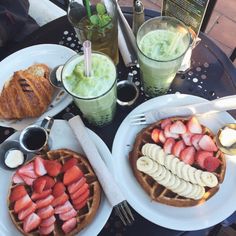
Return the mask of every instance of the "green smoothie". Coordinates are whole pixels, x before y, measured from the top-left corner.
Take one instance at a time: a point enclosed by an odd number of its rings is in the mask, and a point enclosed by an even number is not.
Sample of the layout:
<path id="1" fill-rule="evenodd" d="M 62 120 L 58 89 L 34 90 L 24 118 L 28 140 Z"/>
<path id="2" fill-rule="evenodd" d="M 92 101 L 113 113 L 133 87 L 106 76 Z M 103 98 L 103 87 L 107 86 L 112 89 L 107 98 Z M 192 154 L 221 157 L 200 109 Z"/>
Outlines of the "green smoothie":
<path id="1" fill-rule="evenodd" d="M 90 77 L 86 77 L 84 74 L 84 55 L 78 55 L 69 63 L 65 67 L 62 72 L 62 76 L 63 84 L 66 90 L 73 96 L 75 104 L 77 105 L 83 114 L 84 117 L 91 123 L 95 125 L 101 126 L 111 122 L 114 116 L 116 105 L 116 68 L 110 58 L 103 54 L 97 53 L 92 53 L 92 68 Z"/>
<path id="2" fill-rule="evenodd" d="M 167 92 L 182 62 L 185 53 L 189 45 L 190 40 L 188 31 L 184 30 L 184 26 L 178 26 L 174 25 L 174 22 L 176 24 L 172 18 L 168 19 L 167 17 L 158 17 L 150 20 L 144 23 L 141 27 L 137 34 L 138 54 L 141 76 L 145 94 L 153 97 L 164 94 Z M 173 25 L 170 24 L 173 20 Z"/>

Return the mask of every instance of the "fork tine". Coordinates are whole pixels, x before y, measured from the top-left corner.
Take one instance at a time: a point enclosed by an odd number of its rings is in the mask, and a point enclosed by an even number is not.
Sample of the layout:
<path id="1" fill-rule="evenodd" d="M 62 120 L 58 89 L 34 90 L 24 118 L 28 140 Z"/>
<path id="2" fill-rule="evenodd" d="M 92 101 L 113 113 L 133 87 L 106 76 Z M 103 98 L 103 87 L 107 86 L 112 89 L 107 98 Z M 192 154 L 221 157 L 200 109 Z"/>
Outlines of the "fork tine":
<path id="1" fill-rule="evenodd" d="M 138 114 L 132 115 L 132 118 L 141 117 L 145 117 L 145 114 L 143 113 Z"/>
<path id="2" fill-rule="evenodd" d="M 141 121 L 139 122 L 131 122 L 132 127 L 133 126 L 138 125 L 144 125 L 148 123 L 145 121 Z"/>
<path id="3" fill-rule="evenodd" d="M 123 216 L 118 205 L 115 207 L 115 211 L 118 216 L 121 220 L 124 225 L 126 226 L 127 225 L 126 221 L 125 221 Z"/>
<path id="4" fill-rule="evenodd" d="M 127 201 L 124 201 L 119 204 L 115 206 L 115 209 L 116 213 L 119 217 L 125 226 L 127 225 L 131 225 L 134 221 L 134 218 L 130 209 L 127 203 Z"/>

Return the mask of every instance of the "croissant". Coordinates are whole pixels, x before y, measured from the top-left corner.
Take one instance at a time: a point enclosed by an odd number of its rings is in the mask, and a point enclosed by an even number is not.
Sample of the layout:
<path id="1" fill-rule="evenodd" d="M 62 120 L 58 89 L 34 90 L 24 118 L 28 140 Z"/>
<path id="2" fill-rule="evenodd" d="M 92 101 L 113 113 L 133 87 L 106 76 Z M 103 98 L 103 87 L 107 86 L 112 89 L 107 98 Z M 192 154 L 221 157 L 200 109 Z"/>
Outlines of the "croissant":
<path id="1" fill-rule="evenodd" d="M 23 70 L 16 71 L 12 77 L 4 86 L 0 95 L 0 118 L 5 119 L 20 119 L 30 117 L 37 117 L 46 111 L 52 99 L 53 94 L 54 90 L 50 83 L 48 79 L 49 75 L 49 69 L 46 65 L 42 64 L 35 64 L 27 69 Z"/>

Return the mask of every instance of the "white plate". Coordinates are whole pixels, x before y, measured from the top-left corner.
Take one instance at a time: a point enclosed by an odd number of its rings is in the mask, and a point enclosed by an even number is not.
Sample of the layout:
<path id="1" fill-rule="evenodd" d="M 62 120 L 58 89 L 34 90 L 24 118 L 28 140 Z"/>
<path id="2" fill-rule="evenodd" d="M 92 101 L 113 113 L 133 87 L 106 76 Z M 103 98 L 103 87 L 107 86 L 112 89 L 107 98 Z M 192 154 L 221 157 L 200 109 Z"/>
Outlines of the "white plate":
<path id="1" fill-rule="evenodd" d="M 21 234 L 16 228 L 13 224 L 10 218 L 6 202 L 7 200 L 9 186 L 11 178 L 13 172 L 5 170 L 0 168 L 0 203 L 1 207 L 0 216 L 0 231 L 1 236 L 13 235 L 16 236 Z M 50 136 L 52 140 L 52 149 L 67 148 L 80 153 L 83 153 L 82 149 L 78 143 L 74 134 L 67 122 L 63 120 L 55 120 L 51 131 Z M 99 233 L 107 221 L 111 213 L 112 209 L 110 205 L 102 193 L 101 203 L 95 217 L 90 225 L 89 225 L 78 234 L 82 236 L 95 235 Z M 100 154 L 108 167 L 112 171 L 112 157 L 110 152 L 104 142 L 93 132 L 89 129 L 89 133 L 96 146 Z M 19 132 L 12 134 L 9 139 L 14 140 L 19 136 Z"/>
<path id="2" fill-rule="evenodd" d="M 5 82 L 10 79 L 14 72 L 19 70 L 23 70 L 36 63 L 43 63 L 47 65 L 52 68 L 65 63 L 69 58 L 76 54 L 76 52 L 64 46 L 53 44 L 41 44 L 39 45 L 31 46 L 20 50 L 10 55 L 0 62 L 1 79 L 0 82 L 0 91 L 3 87 Z M 61 89 L 57 89 L 56 93 L 53 99 L 46 112 L 42 116 L 38 118 L 30 118 L 19 120 L 14 120 L 10 121 L 4 120 L 0 120 L 0 126 L 11 127 L 17 130 L 21 130 L 22 129 L 30 124 L 34 123 L 37 119 L 41 119 L 46 116 L 54 116 L 68 106 L 72 101 L 72 97 L 66 93 L 62 96 L 60 95 Z M 52 108 L 50 105 L 54 105 Z"/>
<path id="3" fill-rule="evenodd" d="M 195 103 L 204 101 L 206 99 L 194 96 L 179 94 L 174 94 L 172 95 L 166 95 L 152 99 L 142 104 L 132 111 L 121 124 L 117 132 L 114 140 L 112 152 L 113 156 L 113 163 L 115 176 L 119 183 L 128 201 L 135 210 L 149 221 L 167 228 L 178 230 L 198 230 L 212 226 L 222 221 L 232 214 L 236 209 L 235 198 L 236 200 L 236 191 L 235 187 L 236 179 L 236 157 L 227 157 L 226 163 L 227 163 L 225 179 L 217 193 L 205 203 L 198 206 L 178 208 L 166 205 L 152 201 L 136 180 L 132 172 L 128 159 L 129 151 L 131 151 L 133 143 L 137 133 L 146 126 L 130 126 L 130 117 L 141 112 L 162 107 L 174 106 Z M 235 123 L 235 121 L 227 112 L 223 112 L 213 115 L 199 118 L 200 122 L 210 128 L 214 133 L 225 123 Z"/>

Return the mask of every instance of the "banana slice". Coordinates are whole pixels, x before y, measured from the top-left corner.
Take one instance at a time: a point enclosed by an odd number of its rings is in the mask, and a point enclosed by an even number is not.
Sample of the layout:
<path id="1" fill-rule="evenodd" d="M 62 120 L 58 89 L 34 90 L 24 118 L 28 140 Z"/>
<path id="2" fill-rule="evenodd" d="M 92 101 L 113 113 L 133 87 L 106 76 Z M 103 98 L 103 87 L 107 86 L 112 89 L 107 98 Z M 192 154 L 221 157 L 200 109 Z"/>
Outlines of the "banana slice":
<path id="1" fill-rule="evenodd" d="M 143 155 L 151 157 L 156 155 L 157 153 L 158 155 L 158 150 L 162 148 L 161 147 L 155 144 L 147 143 L 143 145 L 141 151 Z"/>
<path id="2" fill-rule="evenodd" d="M 174 175 L 175 177 L 175 185 L 171 186 L 170 188 L 174 193 L 176 189 L 179 188 L 180 184 L 181 186 L 181 179 L 178 177 Z"/>
<path id="3" fill-rule="evenodd" d="M 171 177 L 171 175 L 170 171 L 166 170 L 166 173 L 164 178 L 160 181 L 159 182 L 160 184 L 166 187 L 166 185 L 169 181 Z"/>
<path id="4" fill-rule="evenodd" d="M 177 171 L 176 175 L 180 178 L 184 178 L 182 176 L 182 170 L 185 164 L 185 163 L 181 161 L 177 163 L 177 170 L 176 173 Z"/>
<path id="5" fill-rule="evenodd" d="M 171 178 L 169 180 L 166 184 L 166 187 L 169 189 L 171 189 L 172 186 L 176 185 L 176 179 L 177 177 L 175 175 L 171 174 Z"/>
<path id="6" fill-rule="evenodd" d="M 165 167 L 163 165 L 162 168 L 163 166 L 161 174 L 157 177 L 155 177 L 155 179 L 158 183 L 165 178 L 167 171 Z"/>
<path id="7" fill-rule="evenodd" d="M 171 170 L 171 165 L 173 158 L 176 158 L 172 155 L 167 155 L 165 158 L 164 163 L 165 167 L 169 170 Z"/>
<path id="8" fill-rule="evenodd" d="M 164 170 L 163 169 L 164 167 L 163 166 L 158 164 L 158 168 L 156 172 L 152 174 L 152 176 L 155 180 L 157 178 L 158 179 L 161 174 Z"/>
<path id="9" fill-rule="evenodd" d="M 177 174 L 177 164 L 180 162 L 178 158 L 174 157 L 176 158 L 173 158 L 172 162 L 171 160 L 171 168 L 170 169 L 173 174 Z"/>
<path id="10" fill-rule="evenodd" d="M 182 178 L 186 181 L 190 181 L 188 174 L 188 173 L 190 166 L 191 165 L 185 164 L 182 169 Z"/>
<path id="11" fill-rule="evenodd" d="M 199 185 L 193 184 L 192 186 L 192 190 L 190 194 L 188 196 L 189 198 L 193 198 L 194 199 L 198 192 L 200 187 Z"/>
<path id="12" fill-rule="evenodd" d="M 194 184 L 197 184 L 197 181 L 194 174 L 196 170 L 197 169 L 191 166 L 190 167 L 188 170 L 188 173 L 189 181 Z"/>
<path id="13" fill-rule="evenodd" d="M 181 183 L 178 188 L 175 189 L 175 192 L 178 194 L 182 192 L 187 188 L 187 184 L 186 181 L 185 181 L 182 179 L 180 179 Z"/>
<path id="14" fill-rule="evenodd" d="M 151 169 L 148 171 L 145 172 L 150 175 L 151 175 L 157 171 L 158 169 L 158 164 L 154 161 L 153 160 L 153 165 L 152 169 Z"/>
<path id="15" fill-rule="evenodd" d="M 212 188 L 218 185 L 218 180 L 216 176 L 212 173 L 205 171 L 201 173 L 201 179 L 204 184 L 208 187 Z"/>
<path id="16" fill-rule="evenodd" d="M 145 173 L 149 171 L 153 168 L 153 160 L 146 156 L 143 156 L 141 157 L 137 160 L 136 165 L 138 170 L 143 172 Z"/>
<path id="17" fill-rule="evenodd" d="M 202 181 L 201 177 L 202 171 L 197 169 L 194 173 L 195 179 L 196 177 L 197 184 L 204 187 L 205 186 L 206 186 L 204 182 Z"/>
<path id="18" fill-rule="evenodd" d="M 155 157 L 158 163 L 162 165 L 164 165 L 164 161 L 166 156 L 166 154 L 165 154 L 163 149 L 159 149 L 158 151 L 158 155 Z"/>
<path id="19" fill-rule="evenodd" d="M 185 189 L 184 191 L 183 189 L 183 191 L 178 194 L 187 198 L 192 191 L 193 187 L 193 186 L 190 182 L 186 182 L 187 186 Z"/>
<path id="20" fill-rule="evenodd" d="M 196 194 L 194 199 L 197 200 L 201 199 L 204 195 L 205 193 L 205 188 L 201 186 L 199 186 L 199 191 L 197 195 Z"/>

